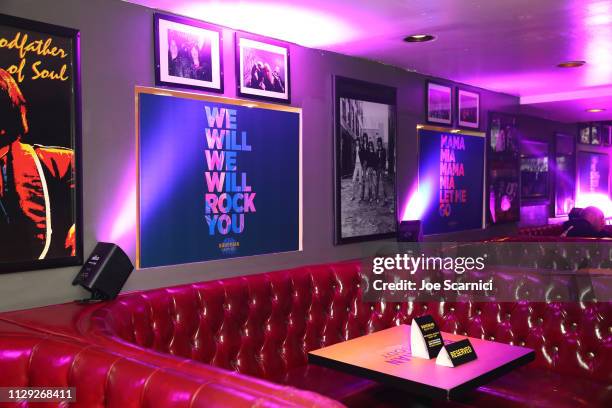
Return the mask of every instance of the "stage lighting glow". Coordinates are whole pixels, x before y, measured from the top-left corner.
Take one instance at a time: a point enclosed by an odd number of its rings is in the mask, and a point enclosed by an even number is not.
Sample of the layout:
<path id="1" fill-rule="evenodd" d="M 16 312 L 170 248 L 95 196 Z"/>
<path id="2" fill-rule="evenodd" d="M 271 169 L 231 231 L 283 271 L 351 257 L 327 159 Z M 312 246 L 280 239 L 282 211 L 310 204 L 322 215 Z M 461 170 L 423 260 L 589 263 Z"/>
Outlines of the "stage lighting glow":
<path id="1" fill-rule="evenodd" d="M 606 217 L 612 217 L 612 201 L 606 194 L 596 193 L 579 193 L 576 202 L 576 207 L 580 208 L 584 208 L 589 206 L 593 206 L 601 209 Z"/>

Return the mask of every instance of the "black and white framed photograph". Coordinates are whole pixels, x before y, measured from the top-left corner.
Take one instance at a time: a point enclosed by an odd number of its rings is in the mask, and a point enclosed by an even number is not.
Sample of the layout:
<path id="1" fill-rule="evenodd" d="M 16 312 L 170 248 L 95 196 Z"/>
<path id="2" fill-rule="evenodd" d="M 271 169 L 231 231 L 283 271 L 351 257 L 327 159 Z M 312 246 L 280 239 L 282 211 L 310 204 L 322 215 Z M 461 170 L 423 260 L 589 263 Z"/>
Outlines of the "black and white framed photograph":
<path id="1" fill-rule="evenodd" d="M 452 88 L 449 86 L 442 85 L 431 82 L 427 82 L 427 121 L 431 123 L 452 125 Z"/>
<path id="2" fill-rule="evenodd" d="M 290 56 L 288 44 L 263 37 L 236 32 L 236 66 L 238 95 L 251 98 L 290 103 Z"/>
<path id="3" fill-rule="evenodd" d="M 458 111 L 457 118 L 459 126 L 472 129 L 479 129 L 480 125 L 480 95 L 479 93 L 467 91 L 462 89 L 457 89 L 457 109 Z"/>
<path id="4" fill-rule="evenodd" d="M 156 72 L 156 84 L 168 86 L 198 89 L 223 93 L 223 75 L 221 37 L 221 28 L 196 20 L 156 13 L 154 13 L 154 22 L 155 56 Z"/>
<path id="5" fill-rule="evenodd" d="M 394 237 L 397 229 L 396 204 L 396 152 L 396 88 L 389 87 L 342 77 L 335 77 L 335 243 L 339 244 Z"/>

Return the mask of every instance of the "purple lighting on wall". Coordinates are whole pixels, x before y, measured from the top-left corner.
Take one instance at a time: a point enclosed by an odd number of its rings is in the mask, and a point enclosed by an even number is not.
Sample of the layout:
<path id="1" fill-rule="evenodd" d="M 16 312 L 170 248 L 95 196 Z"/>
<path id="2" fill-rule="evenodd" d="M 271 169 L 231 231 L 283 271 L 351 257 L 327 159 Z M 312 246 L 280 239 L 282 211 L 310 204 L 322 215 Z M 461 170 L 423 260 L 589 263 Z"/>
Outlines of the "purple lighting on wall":
<path id="1" fill-rule="evenodd" d="M 576 207 L 580 208 L 584 208 L 590 206 L 594 206 L 602 210 L 607 218 L 612 216 L 612 201 L 606 194 L 596 193 L 579 193 L 576 202 Z"/>
<path id="2" fill-rule="evenodd" d="M 216 24 L 261 35 L 280 39 L 309 47 L 319 47 L 331 44 L 337 44 L 349 41 L 356 36 L 357 30 L 348 23 L 351 19 L 347 17 L 346 21 L 335 17 L 331 12 L 327 13 L 324 8 L 318 10 L 297 6 L 293 4 L 271 3 L 225 2 L 205 3 L 203 4 L 188 4 L 181 8 L 179 13 Z"/>
<path id="3" fill-rule="evenodd" d="M 126 176 L 114 194 L 108 195 L 116 200 L 106 207 L 106 211 L 99 221 L 96 237 L 97 241 L 102 242 L 111 242 L 115 243 L 129 253 L 135 248 L 136 203 L 136 181 L 135 177 Z M 121 174 L 130 175 L 134 174 L 135 164 L 133 159 Z"/>
<path id="4" fill-rule="evenodd" d="M 428 179 L 419 184 L 418 188 L 412 190 L 407 201 L 403 211 L 402 212 L 402 216 L 400 221 L 419 220 L 421 219 L 427 207 L 429 202 L 432 198 L 431 183 Z"/>

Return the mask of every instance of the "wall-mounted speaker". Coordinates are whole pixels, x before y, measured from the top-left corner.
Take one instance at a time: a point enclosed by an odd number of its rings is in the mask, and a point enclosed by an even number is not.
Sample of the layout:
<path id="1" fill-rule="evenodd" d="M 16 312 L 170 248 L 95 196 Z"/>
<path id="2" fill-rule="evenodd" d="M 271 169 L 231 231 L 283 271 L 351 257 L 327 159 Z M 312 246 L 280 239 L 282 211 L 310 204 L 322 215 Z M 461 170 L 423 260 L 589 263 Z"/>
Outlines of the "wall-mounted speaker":
<path id="1" fill-rule="evenodd" d="M 401 221 L 398 227 L 397 236 L 397 242 L 421 242 L 423 238 L 421 228 L 421 220 L 411 220 L 409 221 Z"/>
<path id="2" fill-rule="evenodd" d="M 91 300 L 107 300 L 114 299 L 121 290 L 134 268 L 129 258 L 121 248 L 112 243 L 99 242 L 73 281 L 71 285 L 80 285 L 91 293 Z"/>

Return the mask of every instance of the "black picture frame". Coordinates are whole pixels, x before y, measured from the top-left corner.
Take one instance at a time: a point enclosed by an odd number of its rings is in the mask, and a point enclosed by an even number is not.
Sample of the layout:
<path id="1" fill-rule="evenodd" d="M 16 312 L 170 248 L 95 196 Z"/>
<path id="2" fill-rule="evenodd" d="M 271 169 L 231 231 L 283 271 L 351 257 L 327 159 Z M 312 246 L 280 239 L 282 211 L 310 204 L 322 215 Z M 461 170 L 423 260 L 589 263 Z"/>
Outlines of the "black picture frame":
<path id="1" fill-rule="evenodd" d="M 223 44 L 222 29 L 217 26 L 193 19 L 155 12 L 153 16 L 154 20 L 154 47 L 155 69 L 155 85 L 200 90 L 218 93 L 224 93 Z M 168 44 L 168 31 L 173 31 L 175 38 L 180 39 L 181 47 L 177 46 L 176 56 L 171 62 L 171 48 Z M 211 40 L 204 54 L 199 44 L 195 44 L 195 40 L 202 41 Z M 198 53 L 198 67 L 194 65 L 194 57 L 187 52 L 187 47 L 193 52 L 194 47 Z M 201 56 L 206 56 L 208 68 L 199 61 Z M 208 51 L 210 51 L 210 64 L 208 60 Z M 166 59 L 161 57 L 167 55 Z"/>
<path id="2" fill-rule="evenodd" d="M 591 128 L 590 124 L 583 124 L 579 126 L 577 138 L 577 143 L 584 145 L 590 145 L 591 143 Z"/>
<path id="3" fill-rule="evenodd" d="M 453 88 L 452 86 L 432 81 L 426 81 L 425 101 L 426 111 L 426 122 L 430 124 L 440 125 L 452 127 L 453 125 L 453 113 L 454 109 L 453 102 Z M 433 98 L 433 93 L 434 91 L 438 93 L 438 97 L 442 97 L 447 98 L 448 108 L 444 107 L 443 111 L 448 110 L 448 118 L 442 117 L 437 117 L 441 115 L 432 111 L 434 104 L 446 102 L 435 102 Z M 447 93 L 447 97 L 443 96 Z"/>
<path id="4" fill-rule="evenodd" d="M 552 175 L 554 180 L 554 211 L 555 217 L 567 216 L 571 210 L 575 206 L 576 196 L 576 147 L 573 141 L 573 136 L 562 133 L 555 133 L 554 140 L 554 144 L 555 160 L 553 164 L 554 170 Z"/>
<path id="5" fill-rule="evenodd" d="M 520 184 L 521 190 L 521 200 L 523 203 L 536 204 L 548 204 L 550 199 L 550 188 L 551 182 L 550 177 L 551 173 L 550 142 L 541 140 L 521 140 L 520 176 L 521 180 Z M 531 153 L 524 153 L 528 151 Z"/>
<path id="6" fill-rule="evenodd" d="M 481 94 L 478 92 L 471 91 L 461 88 L 457 88 L 456 93 L 456 100 L 455 104 L 457 108 L 456 113 L 457 122 L 457 126 L 461 128 L 473 130 L 480 130 L 480 100 Z M 476 108 L 475 121 L 465 120 L 461 119 L 464 117 L 464 112 L 468 111 L 471 108 L 466 108 L 462 106 L 462 96 L 473 97 L 476 101 Z M 474 116 L 472 113 L 470 116 Z"/>
<path id="7" fill-rule="evenodd" d="M 521 194 L 520 175 L 520 135 L 518 131 L 518 120 L 516 116 L 498 112 L 489 112 L 488 119 L 486 158 L 486 196 L 487 220 L 489 224 L 495 224 L 514 223 L 520 221 Z M 505 201 L 507 209 L 503 208 L 502 201 Z"/>
<path id="8" fill-rule="evenodd" d="M 82 136 L 80 42 L 80 31 L 76 29 L 0 14 L 0 37 L 11 36 L 27 33 L 30 41 L 50 39 L 51 54 L 37 55 L 33 59 L 28 55 L 20 60 L 20 55 L 13 50 L 0 49 L 0 63 L 9 72 L 25 99 L 26 113 L 28 128 L 10 147 L 14 160 L 16 143 L 33 152 L 43 151 L 59 160 L 51 167 L 42 159 L 34 160 L 39 173 L 46 176 L 40 178 L 45 200 L 45 225 L 54 225 L 44 236 L 44 249 L 38 257 L 34 256 L 29 259 L 3 261 L 0 252 L 0 273 L 5 273 L 81 265 L 83 261 L 82 160 Z M 42 145 L 39 141 L 41 136 L 37 129 L 43 129 L 47 135 L 58 129 L 62 129 L 61 133 Z M 50 183 L 59 184 L 59 171 L 65 171 L 61 177 L 64 188 L 64 194 L 50 192 Z M 28 70 L 27 76 L 22 70 L 23 77 L 19 78 L 19 73 L 11 71 L 10 65 L 19 65 L 23 61 L 23 70 Z M 57 228 L 58 218 L 68 228 L 66 235 L 59 236 L 61 228 Z M 67 208 L 57 204 L 55 199 L 62 197 L 71 201 Z M 70 146 L 61 145 L 56 140 L 65 136 Z M 58 166 L 62 160 L 67 167 L 62 170 Z M 18 165 L 12 165 L 13 173 Z M 59 218 L 57 208 L 62 213 Z M 20 203 L 19 209 L 25 211 Z M 67 83 L 65 89 L 60 86 Z M 29 109 L 33 104 L 36 109 Z M 65 255 L 58 253 L 65 251 Z"/>
<path id="9" fill-rule="evenodd" d="M 291 77 L 290 54 L 290 46 L 288 43 L 248 33 L 240 32 L 235 32 L 235 66 L 237 95 L 245 98 L 261 100 L 277 103 L 291 103 Z M 258 50 L 260 54 L 256 61 L 264 64 L 268 64 L 273 73 L 274 83 L 267 86 L 278 86 L 282 87 L 283 91 L 274 91 L 254 88 L 247 85 L 246 75 L 248 74 L 245 70 L 249 68 L 244 66 L 245 58 L 247 58 L 243 50 L 246 48 Z M 278 67 L 278 59 L 270 66 L 274 54 L 282 58 L 283 67 L 279 69 L 279 73 L 275 74 Z M 251 66 L 251 71 L 256 67 Z"/>
<path id="10" fill-rule="evenodd" d="M 398 225 L 397 216 L 398 212 L 397 205 L 396 164 L 397 126 L 397 92 L 396 88 L 339 76 L 333 76 L 334 90 L 334 212 L 335 216 L 334 241 L 336 245 L 390 238 L 395 238 Z M 343 233 L 342 201 L 342 180 L 347 178 L 347 170 L 354 173 L 356 163 L 353 163 L 352 170 L 343 165 L 342 136 L 342 115 L 341 104 L 343 100 L 346 105 L 349 101 L 388 105 L 389 109 L 388 113 L 387 158 L 386 162 L 389 169 L 393 171 L 393 179 L 391 183 L 393 190 L 390 198 L 393 208 L 389 211 L 389 205 L 384 205 L 392 219 L 384 217 L 384 221 L 391 226 L 389 230 L 383 231 L 368 232 L 350 235 Z M 356 149 L 349 154 L 358 153 Z M 377 190 L 377 199 L 380 194 Z M 385 190 L 382 195 L 387 195 Z M 352 183 L 353 193 L 354 195 L 354 187 Z M 382 187 L 385 189 L 385 182 Z"/>

